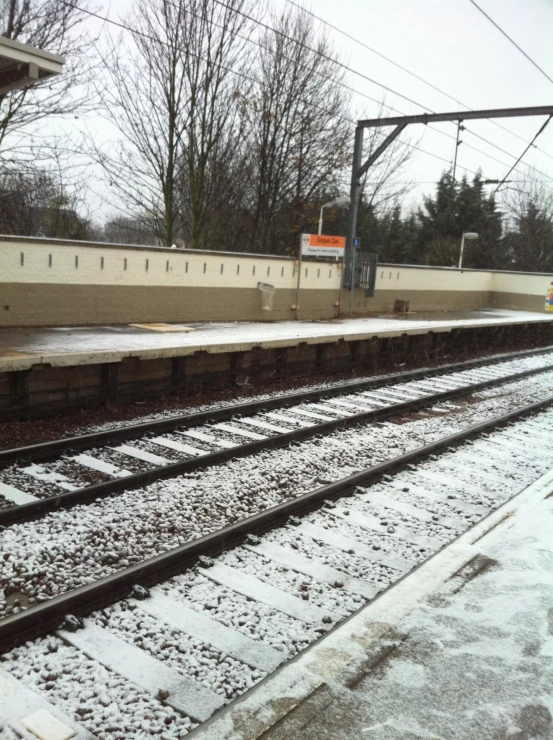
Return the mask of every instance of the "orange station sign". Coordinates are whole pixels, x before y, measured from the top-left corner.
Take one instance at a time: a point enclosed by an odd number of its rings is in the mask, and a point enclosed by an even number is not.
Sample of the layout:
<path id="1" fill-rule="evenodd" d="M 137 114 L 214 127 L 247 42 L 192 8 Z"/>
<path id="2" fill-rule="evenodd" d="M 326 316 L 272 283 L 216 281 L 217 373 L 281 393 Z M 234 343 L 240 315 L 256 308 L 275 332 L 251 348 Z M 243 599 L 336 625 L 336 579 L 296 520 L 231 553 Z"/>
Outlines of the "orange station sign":
<path id="1" fill-rule="evenodd" d="M 343 257 L 346 241 L 346 237 L 340 236 L 305 234 L 301 234 L 301 248 L 302 256 L 319 256 L 332 257 L 336 259 Z"/>

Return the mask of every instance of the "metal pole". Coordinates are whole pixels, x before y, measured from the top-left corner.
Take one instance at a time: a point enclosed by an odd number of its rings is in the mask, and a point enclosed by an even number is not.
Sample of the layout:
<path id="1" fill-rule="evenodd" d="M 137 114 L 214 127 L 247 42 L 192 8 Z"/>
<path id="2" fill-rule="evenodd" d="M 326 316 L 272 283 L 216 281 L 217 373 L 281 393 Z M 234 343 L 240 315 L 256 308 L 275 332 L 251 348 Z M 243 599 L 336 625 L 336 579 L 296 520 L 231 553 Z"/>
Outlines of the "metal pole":
<path id="1" fill-rule="evenodd" d="M 461 143 L 460 138 L 459 140 L 461 130 L 464 130 L 464 127 L 462 125 L 462 121 L 459 121 L 458 124 L 455 153 L 454 159 L 453 172 L 453 182 L 455 183 L 458 149 Z"/>
<path id="2" fill-rule="evenodd" d="M 300 236 L 300 242 L 298 262 L 298 273 L 297 280 L 295 312 L 295 321 L 299 320 L 299 310 L 300 288 L 301 277 L 302 261 L 302 239 Z"/>
<path id="3" fill-rule="evenodd" d="M 407 124 L 421 123 L 425 125 L 436 122 L 469 120 L 493 118 L 539 116 L 544 115 L 550 116 L 553 115 L 553 105 L 546 106 L 505 109 L 494 109 L 470 111 L 462 111 L 431 114 L 425 113 L 414 115 L 391 117 L 384 117 L 373 119 L 369 119 L 358 121 L 358 126 L 367 127 L 381 127 L 395 125 L 402 123 Z"/>
<path id="4" fill-rule="evenodd" d="M 341 307 L 343 291 L 344 276 L 345 266 L 345 248 L 344 251 L 344 255 L 341 266 L 342 272 L 340 279 L 339 298 L 338 305 L 337 318 L 341 317 L 340 316 Z M 337 264 L 336 266 L 338 271 L 340 269 Z"/>
<path id="5" fill-rule="evenodd" d="M 353 301 L 355 282 L 355 276 L 356 254 L 356 250 L 352 249 L 353 258 L 352 259 L 352 275 L 351 279 L 352 281 L 352 285 L 350 293 L 349 314 L 352 315 L 353 313 Z"/>
<path id="6" fill-rule="evenodd" d="M 364 131 L 362 125 L 356 128 L 355 134 L 350 191 L 350 205 L 346 243 L 342 273 L 342 284 L 346 286 L 349 278 L 349 287 L 353 292 L 353 266 L 352 262 L 354 258 L 353 240 L 357 227 L 357 222 L 359 202 L 360 180 L 360 172 L 362 156 Z"/>
<path id="7" fill-rule="evenodd" d="M 460 252 L 459 264 L 458 266 L 461 270 L 463 257 L 465 238 L 465 234 L 463 231 L 462 238 Z"/>
<path id="8" fill-rule="evenodd" d="M 325 206 L 323 205 L 320 210 L 320 215 L 318 229 L 318 235 L 321 235 L 322 233 L 323 221 L 323 210 Z"/>

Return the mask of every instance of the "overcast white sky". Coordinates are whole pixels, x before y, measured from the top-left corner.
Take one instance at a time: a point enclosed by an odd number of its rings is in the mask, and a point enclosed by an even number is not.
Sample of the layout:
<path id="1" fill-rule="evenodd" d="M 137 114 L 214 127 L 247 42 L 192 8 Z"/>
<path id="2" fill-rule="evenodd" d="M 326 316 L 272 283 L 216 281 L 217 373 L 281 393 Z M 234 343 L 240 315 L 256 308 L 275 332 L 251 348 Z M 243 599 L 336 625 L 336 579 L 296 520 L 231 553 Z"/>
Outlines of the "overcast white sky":
<path id="1" fill-rule="evenodd" d="M 351 68 L 416 101 L 416 105 L 386 91 L 386 103 L 404 113 L 463 110 L 463 105 L 475 109 L 546 105 L 553 104 L 553 85 L 467 0 L 313 0 L 304 4 L 314 13 L 448 93 L 460 103 L 454 102 L 333 29 L 329 29 L 330 36 L 343 59 Z M 553 78 L 553 0 L 477 0 L 480 6 Z M 481 167 L 485 178 L 502 178 L 527 144 L 489 121 L 468 121 L 459 152 L 458 165 L 474 171 Z M 420 199 L 422 193 L 430 191 L 447 163 L 418 152 L 409 167 L 408 178 L 421 183 L 409 200 Z M 530 150 L 523 160 L 553 179 L 553 121 L 536 142 L 542 151 Z M 412 129 L 413 141 L 423 132 L 422 148 L 451 162 L 454 150 L 454 141 L 431 129 L 418 126 Z M 353 99 L 360 112 L 375 115 L 376 105 L 361 94 L 380 99 L 384 93 L 382 87 L 351 73 L 348 82 L 359 93 Z M 545 119 L 532 117 L 524 119 L 502 119 L 499 123 L 529 142 Z M 118 20 L 130 5 L 130 0 L 104 0 L 97 3 L 98 11 Z M 106 134 L 105 125 L 92 116 L 86 125 L 100 137 Z M 530 171 L 522 163 L 510 177 L 516 180 L 526 180 Z M 480 134 L 509 153 L 503 153 L 468 133 Z M 100 218 L 113 211 L 110 205 L 102 204 L 96 213 Z M 455 124 L 437 124 L 441 130 L 455 135 Z M 277 8 L 286 5 L 288 0 L 272 0 Z M 89 20 L 91 30 L 98 29 L 98 21 Z M 479 153 L 469 148 L 470 143 L 486 154 Z M 547 183 L 553 185 L 553 180 L 540 176 Z"/>

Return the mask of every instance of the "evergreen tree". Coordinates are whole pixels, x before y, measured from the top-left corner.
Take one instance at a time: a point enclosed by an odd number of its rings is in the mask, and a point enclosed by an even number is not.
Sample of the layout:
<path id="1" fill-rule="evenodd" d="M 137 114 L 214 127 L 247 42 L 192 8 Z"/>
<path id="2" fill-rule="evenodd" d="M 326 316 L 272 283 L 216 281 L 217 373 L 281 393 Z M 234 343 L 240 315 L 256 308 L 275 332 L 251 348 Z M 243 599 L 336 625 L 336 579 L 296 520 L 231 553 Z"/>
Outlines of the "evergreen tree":
<path id="1" fill-rule="evenodd" d="M 463 261 L 463 266 L 481 269 L 501 269 L 503 264 L 501 239 L 502 231 L 501 214 L 497 211 L 494 196 L 488 196 L 484 191 L 481 174 L 477 172 L 471 185 L 465 176 L 461 182 L 457 195 L 456 209 L 457 213 L 456 227 L 457 231 L 457 239 L 459 243 L 463 231 L 472 231 L 479 234 L 478 240 L 465 242 L 465 255 Z"/>
<path id="2" fill-rule="evenodd" d="M 436 197 L 425 196 L 423 208 L 418 210 L 418 218 L 420 225 L 417 241 L 419 254 L 424 255 L 422 261 L 427 264 L 437 264 L 447 266 L 455 266 L 458 262 L 461 238 L 463 231 L 473 231 L 479 234 L 478 241 L 466 242 L 463 266 L 482 269 L 499 268 L 501 261 L 501 240 L 502 230 L 501 215 L 497 208 L 493 196 L 486 195 L 480 172 L 470 183 L 465 176 L 459 184 L 455 183 L 450 173 L 444 173 L 438 183 Z"/>

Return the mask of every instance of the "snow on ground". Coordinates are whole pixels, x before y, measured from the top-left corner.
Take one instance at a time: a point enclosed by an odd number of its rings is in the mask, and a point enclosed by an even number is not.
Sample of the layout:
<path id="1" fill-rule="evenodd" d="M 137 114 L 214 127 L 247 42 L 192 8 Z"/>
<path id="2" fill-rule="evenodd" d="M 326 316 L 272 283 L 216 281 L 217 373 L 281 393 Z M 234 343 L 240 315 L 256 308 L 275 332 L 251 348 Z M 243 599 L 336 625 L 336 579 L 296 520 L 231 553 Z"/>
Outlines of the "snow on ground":
<path id="1" fill-rule="evenodd" d="M 176 740 L 185 736 L 195 725 L 190 719 L 171 709 L 115 673 L 110 671 L 75 648 L 65 644 L 59 638 L 47 637 L 34 642 L 31 649 L 24 645 L 5 655 L 4 660 L 11 674 L 27 685 L 36 688 L 49 701 L 69 716 L 73 716 L 99 740 L 127 740 L 134 738 L 145 740 L 153 735 L 163 740 Z"/>
<path id="2" fill-rule="evenodd" d="M 198 351 L 222 352 L 248 350 L 255 346 L 294 346 L 300 341 L 315 342 L 325 338 L 330 341 L 369 338 L 373 336 L 387 336 L 474 327 L 509 325 L 552 321 L 547 314 L 511 310 L 485 309 L 477 311 L 466 311 L 441 319 L 431 315 L 426 319 L 402 319 L 395 317 L 376 317 L 322 321 L 238 322 L 193 324 L 194 331 L 184 334 L 159 333 L 125 326 L 79 327 L 64 327 L 29 329 L 23 335 L 4 330 L 4 345 L 10 352 L 0 359 L 0 369 L 5 371 L 28 369 L 39 360 L 55 366 L 96 363 L 106 361 L 117 361 L 130 356 L 142 358 L 172 356 L 182 353 L 191 354 Z"/>

